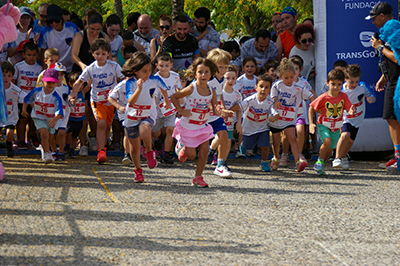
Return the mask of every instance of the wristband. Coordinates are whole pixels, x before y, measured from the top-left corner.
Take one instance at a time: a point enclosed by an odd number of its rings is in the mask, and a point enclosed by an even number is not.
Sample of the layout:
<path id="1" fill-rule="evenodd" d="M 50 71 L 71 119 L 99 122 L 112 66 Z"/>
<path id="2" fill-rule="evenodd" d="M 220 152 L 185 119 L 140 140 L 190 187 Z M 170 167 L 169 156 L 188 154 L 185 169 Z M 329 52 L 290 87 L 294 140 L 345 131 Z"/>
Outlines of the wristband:
<path id="1" fill-rule="evenodd" d="M 383 48 L 384 50 L 384 45 L 379 45 L 377 48 L 378 51 L 381 52 L 382 52 Z"/>

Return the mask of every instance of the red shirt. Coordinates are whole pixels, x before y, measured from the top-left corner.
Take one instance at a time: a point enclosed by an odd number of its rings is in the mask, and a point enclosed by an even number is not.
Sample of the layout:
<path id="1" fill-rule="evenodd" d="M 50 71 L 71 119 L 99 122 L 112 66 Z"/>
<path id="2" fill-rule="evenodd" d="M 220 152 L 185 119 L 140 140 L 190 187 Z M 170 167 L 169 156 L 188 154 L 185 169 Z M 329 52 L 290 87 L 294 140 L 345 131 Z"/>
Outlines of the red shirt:
<path id="1" fill-rule="evenodd" d="M 279 37 L 280 37 L 283 50 L 284 57 L 289 58 L 289 54 L 291 50 L 295 45 L 296 44 L 293 39 L 293 35 L 289 33 L 289 32 L 287 29 L 286 31 L 279 35 Z"/>

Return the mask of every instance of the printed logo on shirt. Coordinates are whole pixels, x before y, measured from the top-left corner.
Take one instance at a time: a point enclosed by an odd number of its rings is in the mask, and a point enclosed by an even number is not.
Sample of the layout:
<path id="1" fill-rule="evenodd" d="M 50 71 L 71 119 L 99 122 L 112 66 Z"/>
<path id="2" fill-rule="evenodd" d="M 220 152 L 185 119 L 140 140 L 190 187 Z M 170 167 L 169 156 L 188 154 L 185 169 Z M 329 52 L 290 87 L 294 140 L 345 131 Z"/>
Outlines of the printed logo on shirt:
<path id="1" fill-rule="evenodd" d="M 327 109 L 326 116 L 329 118 L 336 118 L 341 117 L 343 113 L 344 101 L 342 100 L 338 103 L 333 104 L 329 102 L 326 102 L 326 111 Z"/>
<path id="2" fill-rule="evenodd" d="M 68 46 L 70 46 L 72 44 L 73 38 L 69 37 L 70 38 L 66 38 L 65 41 Z"/>
<path id="3" fill-rule="evenodd" d="M 155 92 L 155 88 L 151 88 L 149 91 L 151 99 L 152 98 L 153 98 Z"/>

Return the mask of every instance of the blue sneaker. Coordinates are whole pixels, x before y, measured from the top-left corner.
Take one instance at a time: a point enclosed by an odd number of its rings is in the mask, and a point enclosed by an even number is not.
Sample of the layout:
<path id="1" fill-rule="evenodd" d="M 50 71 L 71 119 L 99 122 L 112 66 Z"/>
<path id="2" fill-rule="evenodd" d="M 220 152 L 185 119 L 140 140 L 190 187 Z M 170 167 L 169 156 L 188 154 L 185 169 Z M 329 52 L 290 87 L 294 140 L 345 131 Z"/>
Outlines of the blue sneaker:
<path id="1" fill-rule="evenodd" d="M 65 161 L 65 154 L 63 153 L 59 153 L 55 156 L 57 157 L 57 161 Z"/>
<path id="2" fill-rule="evenodd" d="M 323 166 L 323 162 L 319 161 L 317 161 L 314 166 L 314 170 L 316 170 L 318 175 L 325 175 L 324 167 Z"/>
<path id="3" fill-rule="evenodd" d="M 267 172 L 271 172 L 271 169 L 267 161 L 262 161 L 260 165 L 260 168 L 263 170 L 261 171 Z"/>

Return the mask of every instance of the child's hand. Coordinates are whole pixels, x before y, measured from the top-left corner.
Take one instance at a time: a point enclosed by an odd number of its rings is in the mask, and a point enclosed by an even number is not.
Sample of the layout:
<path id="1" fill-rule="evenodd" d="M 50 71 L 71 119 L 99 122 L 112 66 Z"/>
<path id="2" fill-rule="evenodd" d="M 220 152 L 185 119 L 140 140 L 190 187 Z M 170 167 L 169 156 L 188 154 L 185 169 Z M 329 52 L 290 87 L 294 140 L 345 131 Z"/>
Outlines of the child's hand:
<path id="1" fill-rule="evenodd" d="M 214 115 L 219 116 L 221 116 L 221 110 L 222 110 L 220 105 L 215 105 L 214 108 L 213 113 L 214 111 Z"/>
<path id="2" fill-rule="evenodd" d="M 236 124 L 236 132 L 239 134 L 243 133 L 242 132 L 242 128 L 241 124 Z"/>
<path id="3" fill-rule="evenodd" d="M 281 102 L 279 100 L 275 100 L 274 105 L 273 103 L 273 108 L 276 110 L 277 109 L 281 106 L 282 106 Z"/>
<path id="4" fill-rule="evenodd" d="M 309 126 L 309 132 L 310 134 L 314 134 L 316 129 L 316 125 L 314 123 L 310 123 Z"/>
<path id="5" fill-rule="evenodd" d="M 269 117 L 269 121 L 273 123 L 274 122 L 276 122 L 279 118 L 279 114 L 274 115 L 276 116 Z"/>
<path id="6" fill-rule="evenodd" d="M 169 109 L 172 108 L 171 105 L 172 104 L 168 101 L 164 101 L 164 107 L 165 109 Z"/>
<path id="7" fill-rule="evenodd" d="M 125 106 L 119 106 L 118 109 L 121 113 L 125 113 Z"/>
<path id="8" fill-rule="evenodd" d="M 367 102 L 371 104 L 375 102 L 373 98 L 366 96 L 366 98 Z"/>
<path id="9" fill-rule="evenodd" d="M 353 105 L 352 105 L 349 110 L 348 113 L 350 115 L 351 115 L 355 114 L 356 110 L 357 110 L 355 106 Z"/>
<path id="10" fill-rule="evenodd" d="M 24 117 L 28 118 L 29 116 L 28 112 L 26 110 L 22 110 L 21 115 Z"/>
<path id="11" fill-rule="evenodd" d="M 137 82 L 137 85 L 139 90 L 142 90 L 142 86 L 144 82 L 144 80 L 140 78 L 139 79 Z"/>
<path id="12" fill-rule="evenodd" d="M 76 99 L 72 98 L 73 99 L 69 99 L 70 104 L 73 106 L 77 105 L 76 104 Z"/>
<path id="13" fill-rule="evenodd" d="M 50 120 L 47 122 L 49 128 L 54 128 L 56 121 L 54 118 Z"/>
<path id="14" fill-rule="evenodd" d="M 230 110 L 222 109 L 220 110 L 221 116 L 225 119 L 227 119 L 229 117 L 233 117 L 235 114 L 235 112 Z"/>
<path id="15" fill-rule="evenodd" d="M 191 112 L 189 110 L 185 109 L 183 109 L 180 113 L 182 116 L 187 117 L 191 116 Z"/>

